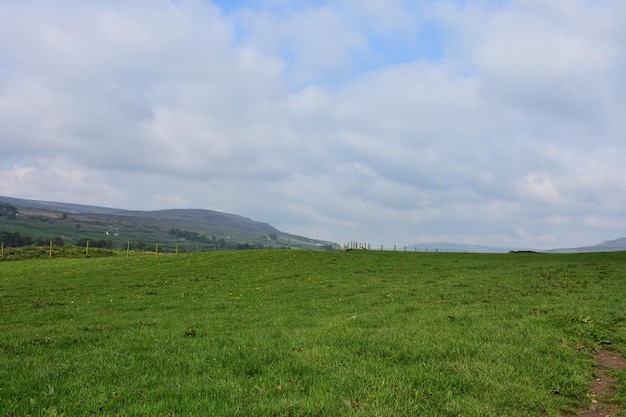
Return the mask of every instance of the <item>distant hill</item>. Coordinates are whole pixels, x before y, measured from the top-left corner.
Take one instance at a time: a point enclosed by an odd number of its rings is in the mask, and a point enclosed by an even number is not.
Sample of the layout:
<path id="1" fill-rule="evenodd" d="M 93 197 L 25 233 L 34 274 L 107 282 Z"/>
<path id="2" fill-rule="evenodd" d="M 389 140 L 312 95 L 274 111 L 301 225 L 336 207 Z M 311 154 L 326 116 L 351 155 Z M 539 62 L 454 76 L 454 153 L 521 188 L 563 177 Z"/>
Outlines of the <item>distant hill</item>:
<path id="1" fill-rule="evenodd" d="M 47 239 L 59 238 L 66 244 L 75 244 L 86 239 L 93 241 L 105 240 L 115 248 L 125 248 L 129 241 L 133 247 L 153 248 L 157 242 L 162 251 L 173 250 L 177 246 L 185 251 L 216 249 L 283 248 L 328 249 L 339 246 L 332 242 L 312 239 L 283 232 L 266 223 L 255 221 L 238 215 L 209 210 L 191 209 L 178 209 L 147 211 L 136 211 L 66 203 L 19 199 L 0 196 L 0 232 L 19 233 L 23 236 L 40 237 Z"/>
<path id="2" fill-rule="evenodd" d="M 435 242 L 420 243 L 407 246 L 407 251 L 411 251 L 432 252 L 436 251 L 441 252 L 459 252 L 482 253 L 507 253 L 511 251 L 532 251 L 532 249 L 524 248 L 494 247 L 457 243 Z M 572 248 L 561 248 L 546 250 L 534 250 L 534 251 L 546 253 L 571 253 L 594 252 L 626 251 L 626 238 L 619 238 L 615 240 L 602 242 L 598 244 L 591 246 Z"/>
<path id="3" fill-rule="evenodd" d="M 601 242 L 601 243 L 591 246 L 572 248 L 560 248 L 544 251 L 550 253 L 569 253 L 592 252 L 599 252 L 622 251 L 626 251 L 626 237 L 622 237 L 614 240 Z"/>

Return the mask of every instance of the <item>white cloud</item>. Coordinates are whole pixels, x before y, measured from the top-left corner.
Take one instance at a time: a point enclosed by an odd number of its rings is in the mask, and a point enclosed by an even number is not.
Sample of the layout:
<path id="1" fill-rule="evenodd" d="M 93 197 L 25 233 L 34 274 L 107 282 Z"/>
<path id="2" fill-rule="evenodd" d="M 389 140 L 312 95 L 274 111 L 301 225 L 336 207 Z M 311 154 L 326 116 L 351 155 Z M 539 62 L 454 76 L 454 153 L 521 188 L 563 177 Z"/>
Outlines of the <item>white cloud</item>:
<path id="1" fill-rule="evenodd" d="M 562 199 L 554 184 L 550 179 L 544 178 L 534 173 L 529 173 L 523 180 L 518 183 L 518 186 L 522 192 L 522 196 L 530 200 L 530 201 L 537 200 L 540 202 L 551 204 L 562 202 Z"/>
<path id="2" fill-rule="evenodd" d="M 2 170 L 2 186 L 0 195 L 13 196 L 30 199 L 69 202 L 79 202 L 83 204 L 115 207 L 125 202 L 125 196 L 123 192 L 108 183 L 108 178 L 100 172 L 76 167 L 63 159 L 49 161 L 32 161 L 28 166 Z"/>
<path id="3" fill-rule="evenodd" d="M 0 195 L 142 209 L 181 207 L 217 208 L 267 222 L 287 231 L 339 241 L 353 240 L 405 244 L 428 240 L 459 240 L 478 244 L 534 247 L 583 245 L 626 234 L 622 216 L 626 155 L 623 144 L 626 85 L 622 72 L 626 61 L 626 6 L 621 2 L 462 2 L 352 1 L 291 3 L 264 1 L 216 4 L 189 0 L 166 1 L 54 3 L 35 1 L 0 3 L 0 157 Z"/>

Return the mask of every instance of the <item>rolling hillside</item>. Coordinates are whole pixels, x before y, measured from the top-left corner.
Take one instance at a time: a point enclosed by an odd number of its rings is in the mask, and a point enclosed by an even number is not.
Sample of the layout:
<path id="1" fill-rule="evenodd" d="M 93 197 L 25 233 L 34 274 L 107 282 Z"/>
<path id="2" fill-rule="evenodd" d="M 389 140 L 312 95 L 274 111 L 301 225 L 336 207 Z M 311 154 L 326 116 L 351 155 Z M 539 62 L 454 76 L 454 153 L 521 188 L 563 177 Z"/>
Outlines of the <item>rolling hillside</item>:
<path id="1" fill-rule="evenodd" d="M 49 240 L 54 239 L 63 241 L 65 245 L 76 244 L 88 239 L 92 242 L 105 242 L 115 248 L 126 248 L 129 241 L 133 248 L 153 249 L 158 242 L 161 251 L 172 251 L 178 246 L 180 250 L 189 251 L 204 250 L 266 248 L 289 248 L 328 249 L 337 246 L 331 242 L 316 240 L 283 232 L 266 223 L 256 221 L 237 215 L 208 210 L 192 209 L 178 209 L 151 211 L 134 211 L 66 203 L 26 200 L 0 196 L 0 231 Z"/>

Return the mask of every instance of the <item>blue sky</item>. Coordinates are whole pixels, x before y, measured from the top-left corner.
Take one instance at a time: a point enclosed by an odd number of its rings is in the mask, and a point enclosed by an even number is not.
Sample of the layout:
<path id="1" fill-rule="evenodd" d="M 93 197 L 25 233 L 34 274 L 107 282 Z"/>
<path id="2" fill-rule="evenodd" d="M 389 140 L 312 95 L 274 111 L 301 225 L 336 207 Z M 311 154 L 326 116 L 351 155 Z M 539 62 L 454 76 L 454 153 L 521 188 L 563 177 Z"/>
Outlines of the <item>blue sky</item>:
<path id="1" fill-rule="evenodd" d="M 296 2 L 275 1 L 141 0 L 126 2 L 28 0 L 0 4 L 0 195 L 135 209 L 190 208 L 216 209 L 268 222 L 284 231 L 342 243 L 353 240 L 371 242 L 373 246 L 441 241 L 538 249 L 586 245 L 626 235 L 626 155 L 625 151 L 626 74 L 626 3 L 619 1 L 452 1 L 362 0 Z"/>

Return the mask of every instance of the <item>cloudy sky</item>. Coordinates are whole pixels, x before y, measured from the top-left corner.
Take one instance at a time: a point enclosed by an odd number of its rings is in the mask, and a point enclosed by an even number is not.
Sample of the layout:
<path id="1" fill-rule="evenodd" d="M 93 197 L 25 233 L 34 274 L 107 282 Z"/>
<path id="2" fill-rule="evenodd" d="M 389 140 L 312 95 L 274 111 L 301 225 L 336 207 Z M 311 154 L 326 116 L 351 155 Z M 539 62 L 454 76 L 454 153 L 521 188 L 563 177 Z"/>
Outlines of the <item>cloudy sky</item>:
<path id="1" fill-rule="evenodd" d="M 0 195 L 131 209 L 202 208 L 234 213 L 271 224 L 283 231 L 343 243 L 353 240 L 386 245 L 441 241 L 541 249 L 587 245 L 626 236 L 626 2 L 622 0 L 452 0 L 448 1 L 394 0 L 130 0 L 0 0 Z"/>

